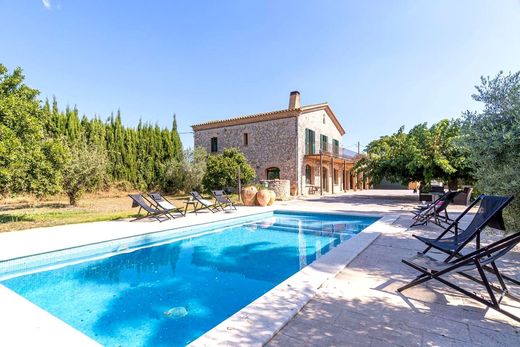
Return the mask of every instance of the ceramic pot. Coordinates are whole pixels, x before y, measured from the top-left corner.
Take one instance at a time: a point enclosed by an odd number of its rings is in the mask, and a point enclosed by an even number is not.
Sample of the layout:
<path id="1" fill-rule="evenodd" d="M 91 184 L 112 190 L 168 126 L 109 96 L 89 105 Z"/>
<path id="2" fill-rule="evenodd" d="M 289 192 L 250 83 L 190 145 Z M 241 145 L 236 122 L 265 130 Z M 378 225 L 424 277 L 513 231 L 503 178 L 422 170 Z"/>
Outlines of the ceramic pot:
<path id="1" fill-rule="evenodd" d="M 257 191 L 256 187 L 252 186 L 247 186 L 241 189 L 241 197 L 242 201 L 245 206 L 254 206 L 255 204 L 255 200 L 257 192 Z"/>
<path id="2" fill-rule="evenodd" d="M 256 193 L 256 197 L 257 205 L 260 206 L 264 207 L 267 206 L 270 200 L 271 196 L 271 195 L 269 191 L 270 190 L 265 189 L 261 190 Z"/>
<path id="3" fill-rule="evenodd" d="M 267 205 L 269 206 L 273 205 L 274 201 L 275 203 L 276 198 L 276 194 L 273 190 L 269 190 L 270 195 L 270 199 Z"/>

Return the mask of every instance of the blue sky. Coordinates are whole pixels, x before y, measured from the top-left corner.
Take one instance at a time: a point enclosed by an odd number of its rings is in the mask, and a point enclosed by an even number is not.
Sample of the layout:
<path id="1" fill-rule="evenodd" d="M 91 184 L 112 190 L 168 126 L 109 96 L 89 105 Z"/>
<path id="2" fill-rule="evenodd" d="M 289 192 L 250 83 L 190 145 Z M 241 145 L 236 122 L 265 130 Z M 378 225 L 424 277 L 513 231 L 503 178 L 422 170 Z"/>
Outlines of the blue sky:
<path id="1" fill-rule="evenodd" d="M 180 131 L 189 133 L 191 124 L 239 115 L 287 108 L 290 90 L 300 90 L 303 105 L 328 101 L 347 131 L 342 143 L 348 147 L 360 141 L 362 146 L 382 135 L 394 132 L 403 124 L 408 128 L 420 122 L 434 122 L 443 118 L 458 117 L 462 111 L 479 107 L 470 98 L 481 75 L 494 75 L 500 71 L 520 71 L 520 0 L 458 1 L 278 1 L 116 1 L 0 0 L 0 61 L 10 69 L 20 66 L 24 69 L 28 84 L 40 90 L 43 97 L 56 96 L 61 106 L 77 105 L 81 113 L 105 117 L 121 108 L 124 123 L 133 126 L 140 119 L 169 127 L 173 113 L 177 114 Z M 192 146 L 192 134 L 184 134 L 182 138 L 185 146 Z"/>

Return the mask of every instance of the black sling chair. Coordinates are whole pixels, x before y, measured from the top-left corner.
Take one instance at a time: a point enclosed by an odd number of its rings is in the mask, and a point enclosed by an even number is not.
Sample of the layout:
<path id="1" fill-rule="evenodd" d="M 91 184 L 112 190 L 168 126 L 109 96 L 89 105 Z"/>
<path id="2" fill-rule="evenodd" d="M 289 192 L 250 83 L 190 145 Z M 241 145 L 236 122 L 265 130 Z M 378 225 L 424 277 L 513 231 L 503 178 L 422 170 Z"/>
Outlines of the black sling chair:
<path id="1" fill-rule="evenodd" d="M 435 224 L 442 226 L 441 222 L 448 223 L 453 220 L 449 217 L 447 211 L 447 207 L 460 192 L 461 191 L 450 191 L 441 196 L 440 198 L 423 209 L 418 211 L 412 211 L 415 220 L 411 227 L 419 225 L 427 225 L 428 222 L 431 221 Z"/>
<path id="2" fill-rule="evenodd" d="M 421 272 L 421 276 L 404 286 L 397 289 L 400 292 L 412 287 L 434 279 L 505 315 L 515 320 L 520 322 L 520 317 L 517 316 L 501 308 L 500 303 L 505 296 L 513 299 L 519 301 L 520 299 L 509 292 L 504 280 L 504 276 L 500 274 L 496 265 L 495 261 L 506 254 L 520 242 L 520 232 L 518 232 L 467 254 L 454 259 L 450 256 L 448 260 L 440 261 L 434 259 L 421 253 L 412 258 L 402 260 L 403 263 Z M 490 299 L 479 296 L 447 280 L 443 275 L 449 275 L 456 273 L 484 286 Z M 484 271 L 486 266 L 490 266 L 494 269 L 494 273 L 499 283 L 500 287 L 496 286 L 489 281 Z M 475 277 L 465 272 L 477 269 L 480 278 Z M 498 299 L 495 292 L 499 294 Z"/>
<path id="3" fill-rule="evenodd" d="M 435 239 L 414 235 L 413 236 L 428 246 L 419 254 L 425 254 L 433 248 L 442 251 L 448 255 L 445 261 L 450 261 L 452 258 L 461 256 L 461 250 L 473 240 L 476 239 L 476 249 L 481 248 L 480 235 L 481 231 L 487 226 L 505 231 L 505 227 L 502 215 L 502 210 L 513 200 L 514 196 L 501 196 L 481 195 L 469 206 Z M 470 210 L 478 204 L 480 203 L 479 209 L 473 218 L 471 222 L 465 229 L 461 229 L 459 225 L 462 218 L 467 215 Z M 502 277 L 515 284 L 520 285 L 520 281 L 504 275 Z M 492 273 L 497 271 L 493 268 L 485 265 L 484 269 Z M 444 237 L 448 232 L 452 232 L 454 236 Z"/>

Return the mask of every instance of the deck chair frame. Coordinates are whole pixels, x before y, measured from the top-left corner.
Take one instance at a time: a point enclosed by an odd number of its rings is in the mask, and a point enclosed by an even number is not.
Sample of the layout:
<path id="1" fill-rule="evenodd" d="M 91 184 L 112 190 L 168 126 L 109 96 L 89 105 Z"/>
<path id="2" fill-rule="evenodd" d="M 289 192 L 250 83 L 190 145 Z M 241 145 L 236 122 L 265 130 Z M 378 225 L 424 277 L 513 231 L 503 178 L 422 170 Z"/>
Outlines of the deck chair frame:
<path id="1" fill-rule="evenodd" d="M 181 214 L 181 216 L 185 216 L 185 214 L 182 209 L 177 207 L 161 194 L 157 192 L 153 193 L 148 194 L 151 200 L 156 204 L 157 208 L 162 210 L 166 212 L 168 215 L 174 219 L 176 218 L 172 213 L 172 212 Z M 161 201 L 162 200 L 174 207 L 170 209 L 168 209 L 160 205 Z"/>
<path id="2" fill-rule="evenodd" d="M 437 280 L 453 289 L 458 291 L 469 297 L 515 320 L 520 322 L 520 317 L 517 316 L 501 308 L 500 303 L 505 296 L 509 297 L 520 302 L 520 298 L 510 293 L 504 280 L 505 278 L 499 271 L 495 261 L 499 258 L 506 254 L 516 245 L 520 242 L 520 232 L 517 232 L 491 244 L 459 257 L 451 261 L 433 261 L 440 265 L 436 269 L 431 265 L 426 267 L 412 259 L 403 259 L 402 262 L 420 272 L 422 274 L 409 283 L 397 289 L 400 292 L 433 279 Z M 489 298 L 487 299 L 477 295 L 449 281 L 441 276 L 455 273 L 458 274 L 484 286 Z M 490 282 L 484 271 L 486 266 L 492 267 L 499 284 L 499 287 Z M 465 272 L 477 269 L 480 278 L 474 277 Z M 419 254 L 418 257 L 425 257 L 425 254 Z M 495 294 L 495 292 L 499 294 L 498 298 Z"/>
<path id="3" fill-rule="evenodd" d="M 226 207 L 229 207 L 235 209 L 233 210 L 237 210 L 236 206 L 233 203 L 225 193 L 223 190 L 212 190 L 211 192 L 212 194 L 215 199 L 215 204 L 224 211 Z"/>
<path id="4" fill-rule="evenodd" d="M 471 236 L 459 243 L 454 244 L 454 248 L 443 247 L 435 242 L 441 240 L 449 232 L 453 232 L 455 239 L 459 234 L 461 232 L 469 232 L 466 230 L 462 230 L 459 226 L 461 219 L 468 214 L 471 209 L 484 199 L 486 198 L 486 195 L 482 194 L 461 213 L 437 238 L 433 239 L 412 235 L 412 236 L 427 245 L 427 247 L 419 254 L 427 254 L 432 248 L 448 254 L 444 261 L 449 261 L 454 258 L 458 258 L 462 257 L 461 251 L 465 247 L 473 240 L 476 239 L 476 249 L 480 249 L 481 245 L 480 234 L 482 231 L 495 216 L 496 214 L 500 212 L 513 200 L 513 196 L 505 196 L 503 201 L 494 213 L 482 221 L 478 227 L 476 227 Z M 520 281 L 505 275 L 502 275 L 503 278 L 517 285 L 520 285 Z M 497 270 L 496 268 L 485 265 L 483 269 L 493 274 L 496 274 Z"/>
<path id="5" fill-rule="evenodd" d="M 195 191 L 189 192 L 193 199 L 194 211 L 196 215 L 198 213 L 196 212 L 205 209 L 207 209 L 213 213 L 217 212 L 219 211 L 219 207 L 215 203 L 211 204 L 207 204 L 203 202 L 207 201 L 201 196 L 199 192 Z M 200 209 L 199 207 L 200 204 Z M 187 205 L 186 208 L 187 210 Z"/>
<path id="6" fill-rule="evenodd" d="M 163 216 L 167 218 L 165 220 L 169 219 L 167 212 L 163 210 L 158 209 L 156 204 L 151 201 L 142 194 L 127 194 L 132 200 L 132 207 L 139 207 L 138 214 L 136 218 L 131 220 L 131 222 L 142 219 L 147 218 L 154 218 L 160 222 L 165 221 L 159 217 Z M 140 214 L 142 209 L 148 214 L 141 216 Z"/>
<path id="7" fill-rule="evenodd" d="M 447 224 L 453 221 L 448 215 L 447 208 L 453 200 L 461 191 L 449 191 L 442 196 L 437 200 L 429 205 L 425 208 L 421 210 L 411 211 L 414 215 L 413 219 L 415 220 L 411 227 L 422 225 L 427 225 L 430 221 L 437 225 L 442 226 L 442 222 L 443 223 Z"/>

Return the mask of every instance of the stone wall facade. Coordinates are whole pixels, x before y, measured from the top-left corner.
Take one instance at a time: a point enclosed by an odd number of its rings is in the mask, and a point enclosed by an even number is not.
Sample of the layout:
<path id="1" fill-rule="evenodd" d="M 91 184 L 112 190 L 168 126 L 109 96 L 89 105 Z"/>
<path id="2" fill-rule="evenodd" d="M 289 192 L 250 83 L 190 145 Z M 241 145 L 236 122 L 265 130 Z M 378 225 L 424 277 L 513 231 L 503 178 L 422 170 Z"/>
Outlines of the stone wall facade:
<path id="1" fill-rule="evenodd" d="M 195 147 L 204 147 L 211 155 L 211 138 L 216 137 L 218 144 L 218 151 L 215 153 L 222 153 L 223 149 L 231 147 L 238 147 L 244 153 L 250 164 L 256 170 L 257 181 L 267 179 L 267 168 L 279 168 L 280 172 L 280 179 L 286 179 L 291 181 L 291 184 L 297 184 L 299 167 L 298 158 L 297 113 L 293 117 L 277 119 L 267 121 L 201 130 L 194 131 L 194 141 Z M 244 142 L 244 134 L 247 134 L 247 146 Z"/>
<path id="2" fill-rule="evenodd" d="M 362 189 L 362 177 L 352 174 L 351 170 L 354 160 L 338 155 L 333 155 L 333 140 L 337 140 L 340 147 L 344 130 L 331 109 L 327 103 L 301 106 L 299 100 L 299 92 L 295 91 L 291 93 L 289 105 L 287 109 L 245 116 L 193 125 L 195 146 L 204 148 L 211 154 L 211 139 L 216 137 L 218 144 L 217 153 L 221 153 L 225 148 L 238 147 L 245 155 L 256 172 L 257 177 L 256 181 L 267 180 L 267 171 L 270 167 L 279 169 L 279 180 L 290 180 L 290 190 L 292 194 L 295 190 L 297 195 L 306 195 L 310 193 L 319 193 L 320 179 L 322 179 L 325 193 L 335 193 L 350 189 Z M 306 153 L 306 129 L 314 130 L 315 136 L 315 142 L 314 153 Z M 324 166 L 320 166 L 321 135 L 328 136 L 326 153 L 322 156 Z M 307 182 L 306 170 L 308 164 L 311 170 L 310 182 Z M 247 144 L 244 138 L 247 133 Z"/>
<path id="3" fill-rule="evenodd" d="M 321 142 L 321 135 L 328 136 L 329 150 L 331 152 L 332 140 L 338 140 L 341 146 L 342 135 L 327 114 L 325 110 L 320 110 L 303 114 L 298 117 L 298 142 L 301 143 L 298 149 L 299 172 L 302 174 L 299 177 L 299 193 L 306 195 L 313 191 L 307 186 L 306 179 L 306 165 L 310 165 L 312 174 L 311 185 L 320 186 L 320 165 L 319 161 L 308 160 L 304 160 L 305 152 L 305 129 L 309 129 L 315 131 L 315 152 L 319 154 Z M 330 164 L 323 167 L 327 170 L 324 184 L 327 188 L 323 192 L 332 192 L 333 174 L 334 174 L 332 166 Z M 342 188 L 343 177 L 344 173 L 343 166 L 336 166 L 334 169 L 338 170 L 338 179 L 334 187 L 334 192 L 339 192 Z"/>
<path id="4" fill-rule="evenodd" d="M 285 200 L 291 199 L 290 198 L 290 186 L 291 184 L 289 180 L 262 180 L 259 182 L 263 183 L 267 183 L 267 188 L 274 191 L 276 194 L 276 199 Z"/>

